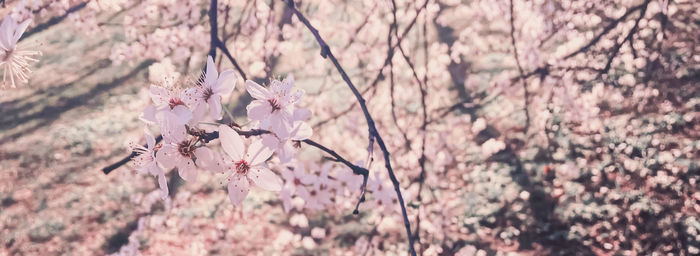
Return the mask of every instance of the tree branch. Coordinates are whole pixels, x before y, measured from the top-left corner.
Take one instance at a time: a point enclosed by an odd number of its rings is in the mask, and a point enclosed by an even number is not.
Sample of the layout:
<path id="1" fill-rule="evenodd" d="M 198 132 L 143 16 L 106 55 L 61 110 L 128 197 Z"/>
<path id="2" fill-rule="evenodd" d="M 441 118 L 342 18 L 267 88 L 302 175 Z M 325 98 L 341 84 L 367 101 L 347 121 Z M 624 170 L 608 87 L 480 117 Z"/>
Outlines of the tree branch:
<path id="1" fill-rule="evenodd" d="M 526 79 L 523 78 L 524 72 L 519 59 L 518 49 L 517 49 L 515 36 L 514 15 L 514 5 L 513 0 L 510 0 L 510 33 L 512 48 L 513 46 L 514 56 L 519 73 L 520 79 L 519 79 L 523 87 L 524 93 L 524 109 L 526 120 L 524 128 L 524 133 L 527 134 L 530 122 L 530 116 L 528 107 L 529 103 L 529 93 L 527 89 L 527 84 Z"/>
<path id="2" fill-rule="evenodd" d="M 313 27 L 303 14 L 296 8 L 293 0 L 286 0 L 287 5 L 314 36 L 316 40 L 319 44 L 321 49 L 320 55 L 324 58 L 329 58 L 336 68 L 356 98 L 363 112 L 368 125 L 368 130 L 370 141 L 376 139 L 384 156 L 385 166 L 389 174 L 389 177 L 392 182 L 398 198 L 401 208 L 405 227 L 409 242 L 410 253 L 415 256 L 414 242 L 406 209 L 402 194 L 401 193 L 399 183 L 392 169 L 390 158 L 390 154 L 381 136 L 377 130 L 373 119 L 365 103 L 365 100 L 352 82 L 331 51 L 329 47 L 319 34 L 317 29 Z"/>
<path id="3" fill-rule="evenodd" d="M 580 53 L 586 52 L 589 48 L 596 44 L 603 36 L 607 34 L 613 29 L 620 23 L 625 20 L 627 16 L 634 12 L 643 8 L 646 9 L 651 0 L 646 0 L 645 2 L 628 10 L 620 17 L 616 19 L 610 23 L 605 27 L 601 33 L 596 36 L 587 44 L 583 46 L 574 52 L 564 57 L 563 59 L 567 59 L 576 55 Z"/>

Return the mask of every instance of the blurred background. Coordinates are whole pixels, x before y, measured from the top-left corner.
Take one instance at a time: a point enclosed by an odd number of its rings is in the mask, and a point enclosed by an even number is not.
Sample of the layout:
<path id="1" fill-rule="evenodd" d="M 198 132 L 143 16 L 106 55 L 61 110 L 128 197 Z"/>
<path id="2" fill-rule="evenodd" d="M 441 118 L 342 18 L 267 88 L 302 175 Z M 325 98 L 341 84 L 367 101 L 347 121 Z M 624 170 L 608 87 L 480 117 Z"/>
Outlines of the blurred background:
<path id="1" fill-rule="evenodd" d="M 698 1 L 646 0 L 584 1 L 377 0 L 295 1 L 298 8 L 318 30 L 365 99 L 389 150 L 406 204 L 418 254 L 429 255 L 700 255 L 700 191 L 698 187 L 700 149 L 700 17 Z M 209 0 L 60 0 L 5 1 L 0 16 L 32 21 L 18 45 L 43 52 L 25 84 L 0 90 L 0 255 L 407 255 L 408 245 L 399 207 L 388 182 L 371 189 L 357 216 L 351 213 L 360 191 L 351 191 L 316 210 L 297 199 L 292 210 L 285 210 L 279 194 L 257 190 L 239 207 L 230 206 L 223 175 L 204 173 L 194 183 L 185 183 L 174 170 L 167 174 L 170 194 L 166 200 L 159 199 L 156 180 L 126 164 L 106 176 L 101 169 L 129 155 L 128 142 L 145 143 L 140 113 L 150 103 L 149 86 L 167 75 L 186 81 L 199 75 L 210 49 Z M 367 126 L 352 94 L 330 61 L 322 57 L 315 38 L 282 1 L 217 1 L 217 35 L 240 66 L 240 70 L 218 49 L 215 59 L 219 69 L 237 69 L 238 86 L 223 104 L 235 117 L 220 121 L 246 123 L 245 106 L 252 100 L 243 87 L 243 75 L 262 84 L 292 74 L 305 95 L 300 104 L 312 110 L 313 138 L 354 162 L 367 160 Z M 297 167 L 309 173 L 319 173 L 327 161 L 319 150 L 303 148 Z M 387 179 L 383 159 L 376 148 L 370 178 Z"/>

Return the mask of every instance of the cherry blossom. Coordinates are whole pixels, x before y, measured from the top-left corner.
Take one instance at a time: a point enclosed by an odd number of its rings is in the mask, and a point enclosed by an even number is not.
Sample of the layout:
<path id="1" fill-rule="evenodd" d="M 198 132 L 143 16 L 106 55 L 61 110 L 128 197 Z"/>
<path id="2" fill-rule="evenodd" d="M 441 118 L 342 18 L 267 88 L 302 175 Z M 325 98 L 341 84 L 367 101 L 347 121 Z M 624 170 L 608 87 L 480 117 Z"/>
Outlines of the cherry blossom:
<path id="1" fill-rule="evenodd" d="M 231 93 L 235 87 L 237 79 L 237 76 L 233 70 L 229 69 L 224 71 L 219 75 L 211 55 L 207 59 L 206 71 L 202 80 L 194 87 L 186 89 L 184 95 L 183 99 L 193 110 L 193 115 L 195 120 L 201 120 L 206 112 L 208 106 L 210 116 L 212 119 L 219 120 L 222 118 L 222 114 L 221 103 L 222 95 L 226 95 Z"/>
<path id="2" fill-rule="evenodd" d="M 229 177 L 228 190 L 230 200 L 233 205 L 240 205 L 247 195 L 250 189 L 251 183 L 262 189 L 270 191 L 280 191 L 282 184 L 281 179 L 273 172 L 267 168 L 264 163 L 274 152 L 263 146 L 261 140 L 255 140 L 246 148 L 242 139 L 231 127 L 224 125 L 219 125 L 219 134 L 222 148 L 231 159 L 229 169 L 231 172 Z"/>
<path id="3" fill-rule="evenodd" d="M 275 152 L 280 161 L 281 165 L 288 162 L 296 155 L 296 151 L 301 147 L 301 141 L 310 138 L 313 132 L 311 127 L 306 122 L 296 121 L 293 125 L 288 137 L 281 137 L 276 134 L 266 134 L 262 136 L 262 140 L 263 144 Z"/>
<path id="4" fill-rule="evenodd" d="M 151 85 L 150 90 L 150 94 L 154 105 L 146 108 L 142 115 L 142 120 L 149 122 L 156 122 L 157 116 L 159 112 L 167 112 L 173 115 L 168 117 L 174 117 L 176 122 L 183 125 L 189 122 L 193 117 L 192 112 L 182 99 L 186 96 L 185 91 L 178 90 L 171 86 L 167 87 L 167 88 L 155 85 Z"/>
<path id="5" fill-rule="evenodd" d="M 157 151 L 155 138 L 152 136 L 148 130 L 145 130 L 145 134 L 147 143 L 147 146 L 145 147 L 136 144 L 132 145 L 132 151 L 139 153 L 133 159 L 137 170 L 143 173 L 148 173 L 156 177 L 161 191 L 161 197 L 164 198 L 168 196 L 168 188 L 167 183 L 164 172 L 158 165 L 156 159 L 156 151 Z"/>
<path id="6" fill-rule="evenodd" d="M 164 131 L 164 145 L 156 152 L 156 161 L 166 169 L 178 168 L 179 175 L 186 181 L 193 182 L 197 177 L 197 173 L 194 158 L 198 166 L 205 168 L 216 165 L 217 163 L 214 158 L 214 155 L 210 149 L 206 147 L 197 145 L 197 139 L 193 138 L 188 138 L 186 134 L 182 131 L 183 125 L 177 122 L 178 118 L 173 114 L 167 113 L 163 115 L 171 118 L 163 118 L 162 126 Z M 181 132 L 169 132 L 169 131 L 179 130 Z"/>
<path id="7" fill-rule="evenodd" d="M 248 118 L 252 120 L 259 121 L 262 129 L 269 129 L 280 137 L 284 138 L 288 137 L 294 121 L 295 105 L 303 95 L 303 91 L 299 90 L 293 90 L 294 84 L 294 77 L 290 75 L 282 81 L 276 80 L 272 81 L 269 88 L 265 88 L 251 80 L 246 81 L 246 89 L 254 99 L 247 107 Z"/>

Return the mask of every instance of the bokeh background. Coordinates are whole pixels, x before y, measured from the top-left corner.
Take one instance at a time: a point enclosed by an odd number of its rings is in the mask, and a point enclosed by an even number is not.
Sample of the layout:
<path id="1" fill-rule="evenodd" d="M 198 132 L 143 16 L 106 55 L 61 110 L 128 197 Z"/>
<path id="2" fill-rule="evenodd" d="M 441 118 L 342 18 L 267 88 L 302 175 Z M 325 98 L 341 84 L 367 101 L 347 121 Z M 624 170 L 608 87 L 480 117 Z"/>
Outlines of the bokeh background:
<path id="1" fill-rule="evenodd" d="M 700 133 L 700 17 L 698 1 L 646 0 L 586 1 L 480 1 L 476 0 L 356 1 L 297 1 L 297 5 L 322 35 L 363 94 L 391 153 L 421 255 L 700 255 L 700 192 L 698 188 Z M 397 204 L 377 207 L 371 190 L 358 216 L 338 202 L 324 210 L 297 208 L 285 213 L 278 194 L 256 191 L 238 209 L 230 206 L 221 175 L 203 174 L 195 183 L 185 183 L 174 170 L 168 174 L 170 197 L 161 201 L 154 177 L 139 174 L 128 164 L 105 176 L 101 169 L 129 154 L 128 141 L 144 143 L 140 113 L 149 102 L 148 87 L 164 73 L 193 78 L 203 68 L 209 48 L 209 0 L 36 1 L 6 1 L 0 15 L 34 20 L 20 42 L 43 52 L 26 85 L 0 91 L 0 255 L 406 255 L 407 241 Z M 219 0 L 218 5 L 218 33 L 249 78 L 262 83 L 291 74 L 306 94 L 301 104 L 313 111 L 314 138 L 356 162 L 367 159 L 367 125 L 351 94 L 332 64 L 320 56 L 317 42 L 281 1 L 249 1 Z M 251 99 L 244 90 L 241 76 L 234 92 L 224 103 L 238 122 L 246 122 L 245 107 Z M 325 161 L 320 152 L 305 148 L 301 157 L 311 173 Z M 376 154 L 371 172 L 386 175 L 381 154 Z M 233 67 L 221 51 L 215 59 L 220 69 Z"/>

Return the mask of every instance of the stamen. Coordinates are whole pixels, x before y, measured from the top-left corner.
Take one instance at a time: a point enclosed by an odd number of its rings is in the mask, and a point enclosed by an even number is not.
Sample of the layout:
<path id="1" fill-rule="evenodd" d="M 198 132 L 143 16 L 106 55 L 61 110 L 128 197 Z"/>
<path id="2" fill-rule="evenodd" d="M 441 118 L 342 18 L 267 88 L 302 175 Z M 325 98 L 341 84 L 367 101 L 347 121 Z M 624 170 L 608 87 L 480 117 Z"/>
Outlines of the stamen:
<path id="1" fill-rule="evenodd" d="M 275 99 L 268 99 L 268 101 L 270 104 L 272 108 L 271 112 L 274 112 L 281 109 L 281 106 L 279 102 Z"/>

